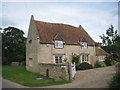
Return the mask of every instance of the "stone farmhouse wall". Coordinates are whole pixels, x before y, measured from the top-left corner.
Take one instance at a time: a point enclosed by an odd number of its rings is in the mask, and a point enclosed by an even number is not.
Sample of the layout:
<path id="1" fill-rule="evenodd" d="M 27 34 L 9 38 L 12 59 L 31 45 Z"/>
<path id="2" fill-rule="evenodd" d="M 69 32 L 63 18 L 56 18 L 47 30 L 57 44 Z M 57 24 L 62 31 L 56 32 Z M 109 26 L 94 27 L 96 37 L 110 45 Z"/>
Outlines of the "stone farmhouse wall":
<path id="1" fill-rule="evenodd" d="M 53 78 L 58 81 L 59 80 L 72 80 L 71 75 L 71 70 L 69 64 L 58 64 L 44 63 L 40 63 L 39 66 L 39 72 L 40 74 L 48 77 Z"/>
<path id="2" fill-rule="evenodd" d="M 40 38 L 38 34 L 38 30 L 36 28 L 35 24 L 32 19 L 31 17 L 31 19 L 28 35 L 26 46 L 26 70 L 33 72 L 38 73 L 46 74 L 46 69 L 49 69 L 50 76 L 53 77 L 52 73 L 51 75 L 52 69 L 50 71 L 50 68 L 59 68 L 59 70 L 57 71 L 64 70 L 59 67 L 62 67 L 58 64 L 57 66 L 55 63 L 55 56 L 58 55 L 62 55 L 63 59 L 63 62 L 67 57 L 67 62 L 71 63 L 71 58 L 72 54 L 75 54 L 80 55 L 82 53 L 88 53 L 89 55 L 88 60 L 89 58 L 89 60 L 88 64 L 89 63 L 93 65 L 94 65 L 95 61 L 94 57 L 95 57 L 94 47 L 92 46 L 87 46 L 89 47 L 85 49 L 81 49 L 81 46 L 79 45 L 67 45 L 65 44 L 63 49 L 56 49 L 54 48 L 54 44 L 44 44 L 40 43 Z M 44 66 L 39 63 L 52 63 L 50 64 L 44 64 Z M 53 70 L 56 72 L 55 74 L 56 76 L 57 70 L 57 69 Z M 66 73 L 67 73 L 67 69 L 66 69 L 65 68 L 65 73 Z M 66 76 L 65 78 L 67 78 Z M 66 67 L 67 68 L 67 65 Z M 66 75 L 68 74 L 65 74 Z"/>
<path id="3" fill-rule="evenodd" d="M 89 62 L 87 63 L 94 65 L 94 63 L 97 61 L 94 61 L 95 54 L 94 49 L 94 47 L 92 46 L 87 46 L 89 47 L 85 49 L 81 49 L 81 46 L 79 45 L 64 45 L 64 48 L 62 49 L 56 49 L 54 48 L 54 44 L 39 44 L 38 47 L 38 53 L 37 51 L 38 55 L 38 62 L 45 63 L 55 63 L 54 58 L 55 55 L 62 55 L 64 60 L 66 58 L 67 58 L 67 62 L 71 62 L 72 53 L 73 54 L 81 55 L 79 54 L 82 53 L 88 53 L 89 55 Z"/>

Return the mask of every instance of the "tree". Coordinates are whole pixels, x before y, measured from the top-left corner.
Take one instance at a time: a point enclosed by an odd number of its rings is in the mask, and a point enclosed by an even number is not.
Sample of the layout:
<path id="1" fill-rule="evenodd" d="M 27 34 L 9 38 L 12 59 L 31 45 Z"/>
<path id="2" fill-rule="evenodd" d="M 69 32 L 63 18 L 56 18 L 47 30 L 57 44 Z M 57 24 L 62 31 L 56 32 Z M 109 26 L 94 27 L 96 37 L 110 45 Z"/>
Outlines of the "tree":
<path id="1" fill-rule="evenodd" d="M 116 36 L 115 44 L 116 52 L 117 60 L 120 61 L 120 36 L 118 36 L 117 38 Z"/>
<path id="2" fill-rule="evenodd" d="M 103 46 L 110 46 L 115 44 L 115 41 L 118 36 L 117 31 L 118 30 L 114 30 L 114 28 L 112 24 L 106 31 L 106 36 L 105 34 L 101 35 L 100 36 L 101 40 L 102 39 Z"/>
<path id="3" fill-rule="evenodd" d="M 23 31 L 18 29 L 19 28 L 11 27 L 6 27 L 8 28 L 4 28 L 4 30 L 2 34 L 3 43 L 2 47 L 3 51 L 3 64 L 10 64 L 11 62 L 18 61 L 18 62 L 26 60 L 25 59 L 25 52 L 26 54 L 25 48 L 26 38 L 22 35 L 24 35 L 24 32 Z"/>
<path id="4" fill-rule="evenodd" d="M 117 33 L 117 30 L 114 30 L 114 28 L 112 24 L 106 31 L 106 36 L 105 34 L 101 35 L 100 36 L 101 40 L 102 38 L 102 48 L 106 51 L 112 55 L 110 56 L 112 60 L 118 60 L 116 59 L 120 58 L 119 51 L 120 53 L 120 37 Z"/>

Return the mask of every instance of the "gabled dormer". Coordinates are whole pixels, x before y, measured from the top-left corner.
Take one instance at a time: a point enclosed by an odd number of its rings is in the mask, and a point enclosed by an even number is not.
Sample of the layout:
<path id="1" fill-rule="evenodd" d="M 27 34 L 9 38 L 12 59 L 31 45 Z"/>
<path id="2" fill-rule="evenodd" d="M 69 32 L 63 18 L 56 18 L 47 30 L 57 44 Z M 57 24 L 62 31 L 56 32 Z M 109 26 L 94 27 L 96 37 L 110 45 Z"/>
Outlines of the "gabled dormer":
<path id="1" fill-rule="evenodd" d="M 64 42 L 60 35 L 58 34 L 60 33 L 57 33 L 54 38 L 53 40 L 54 44 L 54 48 L 56 48 L 60 49 L 64 48 Z"/>
<path id="2" fill-rule="evenodd" d="M 83 38 L 80 40 L 81 48 L 88 48 L 88 43 L 86 39 L 84 38 Z"/>

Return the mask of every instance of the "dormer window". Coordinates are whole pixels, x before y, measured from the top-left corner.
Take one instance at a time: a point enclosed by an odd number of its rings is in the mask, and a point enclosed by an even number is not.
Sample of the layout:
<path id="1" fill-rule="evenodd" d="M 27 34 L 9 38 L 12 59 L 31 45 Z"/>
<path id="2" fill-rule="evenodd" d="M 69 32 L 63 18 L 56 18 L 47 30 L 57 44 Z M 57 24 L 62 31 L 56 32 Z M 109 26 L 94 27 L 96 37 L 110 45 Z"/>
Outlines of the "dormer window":
<path id="1" fill-rule="evenodd" d="M 55 48 L 63 48 L 63 41 L 59 41 L 55 40 L 55 44 L 54 42 Z"/>
<path id="2" fill-rule="evenodd" d="M 59 34 L 60 33 L 56 34 L 53 40 L 54 42 L 54 47 L 56 48 L 60 48 L 60 49 L 64 47 L 63 42 L 63 40 Z"/>
<path id="3" fill-rule="evenodd" d="M 81 46 L 81 48 L 88 48 L 88 44 L 86 39 L 84 38 L 82 38 L 80 42 Z"/>
<path id="4" fill-rule="evenodd" d="M 88 46 L 87 42 L 81 42 L 82 46 L 80 47 L 84 48 L 88 48 Z"/>

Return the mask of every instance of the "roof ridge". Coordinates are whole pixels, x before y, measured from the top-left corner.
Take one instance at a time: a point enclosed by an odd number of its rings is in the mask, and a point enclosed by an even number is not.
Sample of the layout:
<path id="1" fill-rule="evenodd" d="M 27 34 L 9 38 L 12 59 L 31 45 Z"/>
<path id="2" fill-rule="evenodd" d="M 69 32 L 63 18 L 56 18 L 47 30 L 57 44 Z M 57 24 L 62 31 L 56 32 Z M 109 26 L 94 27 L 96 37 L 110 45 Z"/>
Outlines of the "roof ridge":
<path id="1" fill-rule="evenodd" d="M 77 28 L 80 29 L 80 27 L 77 27 L 69 24 L 65 24 L 65 23 L 53 23 L 53 22 L 44 22 L 45 21 L 33 20 L 38 22 L 41 22 L 41 23 L 46 23 L 46 24 L 57 24 L 57 25 L 65 25 L 65 26 L 70 26 L 71 27 Z M 81 26 L 81 27 L 83 27 Z M 82 29 L 82 28 L 81 29 Z"/>

